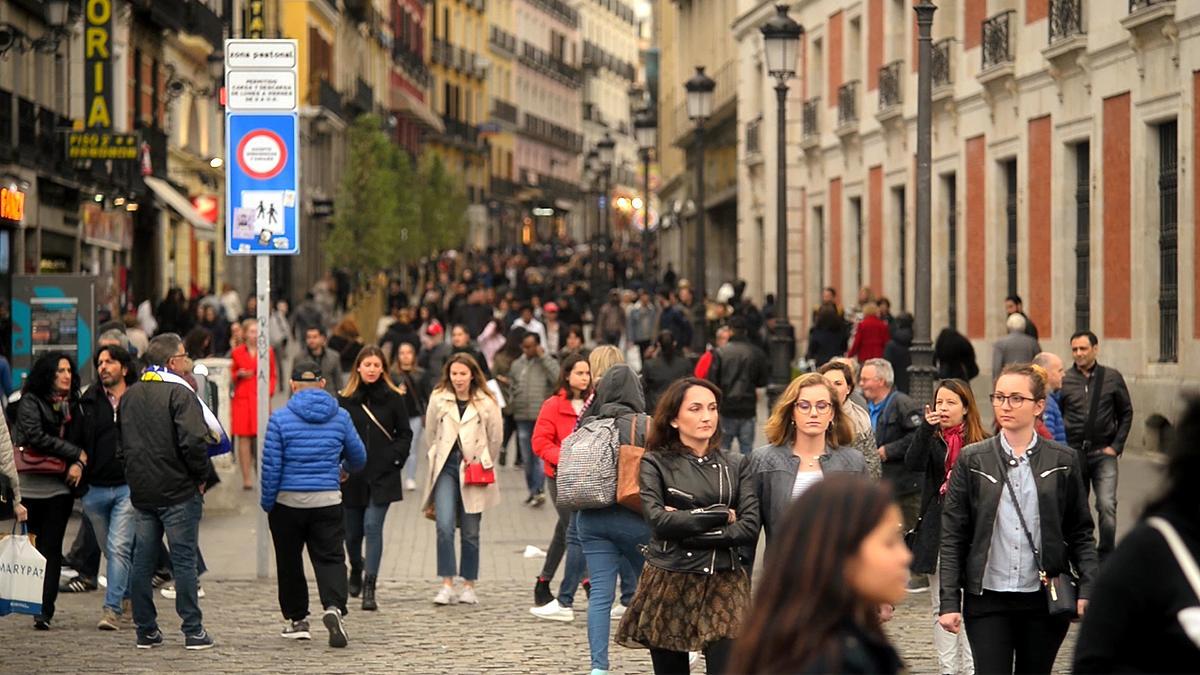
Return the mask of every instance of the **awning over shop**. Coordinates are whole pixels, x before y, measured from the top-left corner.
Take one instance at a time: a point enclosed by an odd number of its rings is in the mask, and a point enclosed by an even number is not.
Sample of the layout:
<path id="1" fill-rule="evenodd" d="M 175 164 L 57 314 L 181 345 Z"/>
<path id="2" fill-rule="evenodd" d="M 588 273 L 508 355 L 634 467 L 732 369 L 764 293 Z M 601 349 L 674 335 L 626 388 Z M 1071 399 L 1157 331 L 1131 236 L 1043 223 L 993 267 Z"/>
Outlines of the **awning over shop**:
<path id="1" fill-rule="evenodd" d="M 215 225 L 204 219 L 196 210 L 188 198 L 183 195 L 167 182 L 154 176 L 145 176 L 144 181 L 159 199 L 195 227 L 197 239 L 215 241 Z"/>

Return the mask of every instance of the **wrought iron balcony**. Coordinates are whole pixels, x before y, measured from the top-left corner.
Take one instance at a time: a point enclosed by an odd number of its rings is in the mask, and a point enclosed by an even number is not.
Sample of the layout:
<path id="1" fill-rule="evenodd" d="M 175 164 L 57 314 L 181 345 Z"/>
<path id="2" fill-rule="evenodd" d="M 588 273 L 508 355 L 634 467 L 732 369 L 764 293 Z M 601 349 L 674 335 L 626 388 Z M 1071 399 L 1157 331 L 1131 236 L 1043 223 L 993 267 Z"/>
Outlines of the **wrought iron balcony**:
<path id="1" fill-rule="evenodd" d="M 1081 0 L 1051 0 L 1049 8 L 1049 19 L 1048 23 L 1049 37 L 1049 45 L 1075 36 L 1084 34 Z"/>
<path id="2" fill-rule="evenodd" d="M 896 60 L 880 68 L 878 77 L 879 91 L 879 110 L 882 112 L 898 106 L 902 103 L 903 60 Z"/>
<path id="3" fill-rule="evenodd" d="M 319 82 L 319 86 L 317 90 L 317 103 L 331 113 L 340 117 L 344 117 L 342 98 L 340 94 L 328 79 L 322 78 Z"/>
<path id="4" fill-rule="evenodd" d="M 821 101 L 820 97 L 815 97 L 807 100 L 803 103 L 802 122 L 803 136 L 805 139 L 814 138 L 819 134 L 819 113 Z"/>
<path id="5" fill-rule="evenodd" d="M 1010 28 L 1016 10 L 1008 10 L 993 16 L 983 22 L 982 51 L 982 71 L 1013 62 L 1012 40 Z"/>
<path id="6" fill-rule="evenodd" d="M 931 74 L 933 87 L 947 86 L 953 84 L 953 74 L 951 50 L 955 38 L 946 38 L 936 42 L 932 45 Z"/>
<path id="7" fill-rule="evenodd" d="M 838 126 L 853 124 L 857 123 L 859 118 L 858 111 L 858 96 L 859 80 L 855 80 L 844 83 L 840 86 L 838 92 Z"/>
<path id="8" fill-rule="evenodd" d="M 745 146 L 747 154 L 752 154 L 756 155 L 761 153 L 760 137 L 761 133 L 762 117 L 759 116 L 747 123 L 746 128 Z"/>
<path id="9" fill-rule="evenodd" d="M 516 125 L 517 121 L 518 111 L 515 105 L 500 99 L 494 99 L 491 117 L 503 121 Z"/>
<path id="10" fill-rule="evenodd" d="M 1171 3 L 1173 4 L 1174 0 L 1129 0 L 1129 13 L 1133 13 L 1140 10 L 1148 8 L 1155 5 L 1161 5 Z"/>

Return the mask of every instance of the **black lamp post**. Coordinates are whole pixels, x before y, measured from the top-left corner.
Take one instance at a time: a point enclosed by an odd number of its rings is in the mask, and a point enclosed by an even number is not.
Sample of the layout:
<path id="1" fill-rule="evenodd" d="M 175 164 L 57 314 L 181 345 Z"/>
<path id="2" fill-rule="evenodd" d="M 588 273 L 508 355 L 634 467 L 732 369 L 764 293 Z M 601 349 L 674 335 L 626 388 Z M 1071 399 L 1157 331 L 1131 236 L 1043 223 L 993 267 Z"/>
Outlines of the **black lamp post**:
<path id="1" fill-rule="evenodd" d="M 789 16 L 787 4 L 778 4 L 774 15 L 761 28 L 768 72 L 776 81 L 777 112 L 776 241 L 776 290 L 775 315 L 770 340 L 771 371 L 767 393 L 769 406 L 773 406 L 775 399 L 786 389 L 791 379 L 791 363 L 795 353 L 795 334 L 788 316 L 787 199 L 786 151 L 786 100 L 788 89 L 787 81 L 794 76 L 798 48 L 804 31 L 803 27 Z"/>
<path id="2" fill-rule="evenodd" d="M 706 301 L 705 283 L 706 265 L 705 241 L 706 237 L 705 217 L 704 144 L 704 123 L 712 115 L 715 81 L 706 75 L 704 66 L 697 66 L 695 75 L 685 83 L 687 115 L 695 125 L 694 140 L 696 168 L 695 173 L 695 259 L 692 283 L 698 317 L 693 318 L 694 323 L 700 324 L 696 327 L 704 334 L 704 309 Z"/>
<path id="3" fill-rule="evenodd" d="M 916 143 L 917 183 L 915 245 L 915 277 L 913 342 L 911 347 L 910 394 L 915 401 L 930 401 L 933 396 L 933 386 L 936 375 L 931 337 L 931 115 L 932 108 L 931 81 L 932 54 L 931 31 L 936 6 L 928 0 L 923 0 L 914 6 L 917 17 L 918 42 L 917 139 Z"/>
<path id="4" fill-rule="evenodd" d="M 651 153 L 657 146 L 657 122 L 651 109 L 647 108 L 639 112 L 634 121 L 634 130 L 643 166 L 643 226 L 641 234 L 643 273 L 643 283 L 652 293 L 655 283 L 654 269 L 651 265 L 650 238 L 651 234 L 649 217 L 650 203 L 650 182 L 649 177 Z"/>
<path id="5" fill-rule="evenodd" d="M 599 172 L 601 187 L 600 207 L 601 221 L 598 232 L 601 243 L 604 247 L 605 258 L 611 255 L 610 210 L 609 198 L 611 174 L 615 159 L 615 141 L 609 132 L 605 132 L 604 136 L 597 143 L 598 158 L 600 167 Z M 606 295 L 609 288 L 609 272 L 605 270 L 602 279 L 603 291 Z"/>
<path id="6" fill-rule="evenodd" d="M 599 265 L 598 236 L 601 220 L 600 202 L 599 155 L 598 151 L 594 148 L 587 153 L 584 166 L 588 182 L 593 192 L 597 196 L 596 205 L 595 224 L 588 235 L 591 261 L 591 281 L 590 288 L 594 303 L 598 296 L 599 276 L 598 269 Z"/>

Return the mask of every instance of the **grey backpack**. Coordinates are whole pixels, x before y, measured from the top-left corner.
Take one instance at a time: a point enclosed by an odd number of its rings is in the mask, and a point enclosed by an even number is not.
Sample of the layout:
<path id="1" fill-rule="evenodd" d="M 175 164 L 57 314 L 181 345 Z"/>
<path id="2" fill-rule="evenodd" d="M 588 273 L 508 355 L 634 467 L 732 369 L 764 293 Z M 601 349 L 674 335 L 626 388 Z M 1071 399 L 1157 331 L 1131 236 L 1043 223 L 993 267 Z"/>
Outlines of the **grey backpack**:
<path id="1" fill-rule="evenodd" d="M 592 419 L 570 434 L 562 443 L 559 462 L 556 470 L 557 492 L 557 504 L 562 508 L 573 510 L 594 509 L 608 507 L 616 503 L 619 436 L 616 419 Z"/>

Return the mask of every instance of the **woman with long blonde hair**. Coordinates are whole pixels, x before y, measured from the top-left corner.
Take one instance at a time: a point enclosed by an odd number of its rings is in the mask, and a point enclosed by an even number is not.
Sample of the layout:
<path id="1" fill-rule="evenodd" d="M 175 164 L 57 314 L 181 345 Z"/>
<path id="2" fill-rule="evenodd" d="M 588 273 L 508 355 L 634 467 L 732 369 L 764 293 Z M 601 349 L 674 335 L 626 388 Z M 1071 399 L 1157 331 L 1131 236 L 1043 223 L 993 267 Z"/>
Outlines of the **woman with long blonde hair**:
<path id="1" fill-rule="evenodd" d="M 377 345 L 367 345 L 360 350 L 354 361 L 346 387 L 339 394 L 339 403 L 350 415 L 367 451 L 367 462 L 364 470 L 350 475 L 342 484 L 342 499 L 345 516 L 346 547 L 350 565 L 349 593 L 353 598 L 362 595 L 362 610 L 377 610 L 376 582 L 382 558 L 384 521 L 390 504 L 403 499 L 402 469 L 411 449 L 412 432 L 409 420 L 410 414 L 403 395 L 390 378 L 387 357 Z"/>

